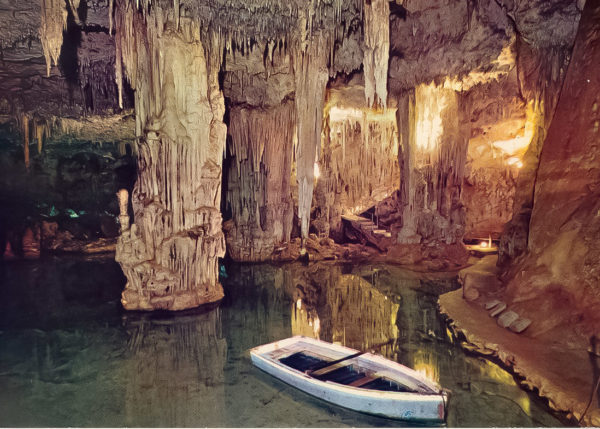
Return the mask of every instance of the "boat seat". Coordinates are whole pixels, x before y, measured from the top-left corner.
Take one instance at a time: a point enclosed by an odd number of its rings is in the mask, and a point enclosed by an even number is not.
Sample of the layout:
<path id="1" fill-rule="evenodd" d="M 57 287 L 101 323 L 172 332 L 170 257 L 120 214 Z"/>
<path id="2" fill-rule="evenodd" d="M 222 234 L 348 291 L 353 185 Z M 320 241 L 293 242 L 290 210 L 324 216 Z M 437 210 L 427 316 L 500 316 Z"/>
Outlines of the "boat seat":
<path id="1" fill-rule="evenodd" d="M 369 383 L 379 377 L 375 376 L 370 376 L 368 375 L 364 377 L 354 381 L 355 382 L 350 383 L 349 386 L 356 387 L 360 387 L 368 383 Z"/>
<path id="2" fill-rule="evenodd" d="M 325 367 L 311 372 L 310 375 L 314 377 L 318 377 L 323 376 L 333 371 L 348 366 L 348 363 L 344 362 L 345 363 L 340 363 L 328 366 L 325 366 Z"/>

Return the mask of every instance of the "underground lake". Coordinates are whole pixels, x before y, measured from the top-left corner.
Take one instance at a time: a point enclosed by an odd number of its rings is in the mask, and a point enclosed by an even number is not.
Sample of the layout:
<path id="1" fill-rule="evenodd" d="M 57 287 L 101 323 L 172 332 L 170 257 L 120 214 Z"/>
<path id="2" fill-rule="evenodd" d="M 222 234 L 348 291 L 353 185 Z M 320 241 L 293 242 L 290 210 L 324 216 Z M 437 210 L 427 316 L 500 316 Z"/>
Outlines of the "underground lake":
<path id="1" fill-rule="evenodd" d="M 0 426 L 165 427 L 279 427 L 404 426 L 400 421 L 373 417 L 331 405 L 300 392 L 253 367 L 247 351 L 254 346 L 295 335 L 309 336 L 361 349 L 394 337 L 397 341 L 380 350 L 385 357 L 413 368 L 452 391 L 447 422 L 450 427 L 515 427 L 562 426 L 565 420 L 551 412 L 542 399 L 520 388 L 514 377 L 493 362 L 464 350 L 437 309 L 437 295 L 459 287 L 451 275 L 414 273 L 392 265 L 362 264 L 250 264 L 228 263 L 220 270 L 226 298 L 218 304 L 185 313 L 125 312 L 119 302 L 125 279 L 113 259 L 55 256 L 33 261 L 14 261 L 0 266 Z"/>

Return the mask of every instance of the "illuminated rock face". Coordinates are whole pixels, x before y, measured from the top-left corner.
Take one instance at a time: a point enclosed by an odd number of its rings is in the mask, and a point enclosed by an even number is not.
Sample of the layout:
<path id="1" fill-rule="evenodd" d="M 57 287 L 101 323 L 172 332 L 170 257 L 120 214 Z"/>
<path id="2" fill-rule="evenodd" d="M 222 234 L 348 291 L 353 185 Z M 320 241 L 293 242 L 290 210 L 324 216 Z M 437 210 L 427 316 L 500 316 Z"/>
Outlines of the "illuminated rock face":
<path id="1" fill-rule="evenodd" d="M 116 3 L 116 36 L 126 74 L 135 90 L 138 146 L 138 177 L 132 196 L 135 223 L 119 237 L 116 259 L 121 265 L 128 281 L 121 298 L 125 309 L 148 310 L 157 309 L 180 310 L 219 300 L 224 295 L 218 280 L 218 258 L 224 256 L 225 241 L 221 226 L 220 200 L 221 190 L 221 167 L 227 127 L 223 124 L 224 101 L 218 82 L 219 57 L 209 55 L 220 52 L 217 37 L 211 34 L 201 41 L 200 27 L 193 20 L 181 17 L 176 23 L 171 13 L 156 6 L 149 15 L 143 16 L 133 1 L 123 0 Z"/>
<path id="2" fill-rule="evenodd" d="M 461 100 L 455 91 L 432 84 L 420 86 L 402 101 L 398 109 L 398 123 L 403 124 L 405 131 L 401 142 L 402 179 L 401 183 L 402 225 L 397 238 L 399 244 L 415 244 L 429 242 L 445 243 L 449 245 L 460 243 L 464 232 L 464 211 L 460 198 L 469 132 L 468 124 Z"/>
<path id="3" fill-rule="evenodd" d="M 359 214 L 380 202 L 396 191 L 400 178 L 400 170 L 398 160 L 398 133 L 395 113 L 395 109 L 389 109 L 385 112 L 362 108 L 348 108 L 344 109 L 333 107 L 327 112 L 318 166 L 320 174 L 316 181 L 313 203 L 313 214 L 312 225 L 320 235 L 343 239 L 342 214 Z"/>
<path id="4" fill-rule="evenodd" d="M 600 250 L 598 237 L 600 233 L 599 204 L 600 167 L 598 163 L 600 127 L 600 76 L 597 72 L 597 66 L 600 62 L 600 1 L 587 1 L 581 20 L 572 56 L 555 114 L 541 152 L 529 228 L 527 253 L 521 263 L 511 268 L 512 279 L 506 290 L 510 298 L 533 311 L 555 308 L 552 317 L 543 316 L 550 326 L 566 322 L 576 316 L 583 325 L 582 331 L 588 335 L 600 333 L 598 287 L 600 278 L 597 270 Z"/>
<path id="5" fill-rule="evenodd" d="M 471 133 L 468 147 L 462 198 L 466 213 L 465 226 L 465 238 L 498 238 L 502 232 L 504 224 L 512 218 L 516 181 L 522 167 L 522 159 L 531 138 L 526 132 L 526 107 L 519 93 L 516 67 L 513 67 L 508 75 L 498 81 L 477 85 L 466 96 L 466 102 L 470 105 Z"/>

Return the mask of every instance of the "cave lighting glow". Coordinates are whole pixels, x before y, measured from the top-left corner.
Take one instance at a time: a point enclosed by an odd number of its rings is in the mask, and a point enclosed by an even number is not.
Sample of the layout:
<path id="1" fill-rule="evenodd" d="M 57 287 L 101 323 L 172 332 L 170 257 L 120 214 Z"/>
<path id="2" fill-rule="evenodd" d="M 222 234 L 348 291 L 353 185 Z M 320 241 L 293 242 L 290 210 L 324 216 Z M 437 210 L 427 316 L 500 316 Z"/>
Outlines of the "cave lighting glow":
<path id="1" fill-rule="evenodd" d="M 363 112 L 361 109 L 353 108 L 347 108 L 334 106 L 329 109 L 329 122 L 341 122 L 349 120 L 360 121 L 363 117 Z"/>
<path id="2" fill-rule="evenodd" d="M 414 370 L 419 373 L 426 378 L 436 383 L 439 383 L 439 366 L 436 362 L 437 359 L 435 357 L 431 352 L 421 350 L 416 353 L 413 359 L 413 366 Z"/>
<path id="3" fill-rule="evenodd" d="M 502 140 L 492 142 L 492 146 L 496 149 L 500 150 L 505 157 L 508 157 L 505 164 L 518 168 L 522 168 L 523 164 L 522 159 L 526 151 L 534 137 L 538 128 L 541 127 L 540 121 L 543 120 L 543 105 L 532 100 L 528 104 L 526 110 L 526 118 L 522 135 L 520 135 L 512 139 Z"/>
<path id="4" fill-rule="evenodd" d="M 444 130 L 442 118 L 442 114 L 449 104 L 448 92 L 450 90 L 439 87 L 433 83 L 428 85 L 423 84 L 417 87 L 415 93 L 415 118 L 416 122 L 415 129 L 415 140 L 418 148 L 426 152 L 434 152 L 438 147 Z"/>

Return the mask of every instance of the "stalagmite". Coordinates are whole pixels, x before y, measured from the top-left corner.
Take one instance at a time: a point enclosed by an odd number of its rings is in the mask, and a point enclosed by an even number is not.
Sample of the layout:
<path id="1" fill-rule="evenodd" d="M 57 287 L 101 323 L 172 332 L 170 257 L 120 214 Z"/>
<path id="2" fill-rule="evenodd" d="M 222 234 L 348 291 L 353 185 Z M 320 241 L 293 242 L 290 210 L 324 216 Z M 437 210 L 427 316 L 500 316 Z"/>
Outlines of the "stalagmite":
<path id="1" fill-rule="evenodd" d="M 41 0 L 41 16 L 40 37 L 47 68 L 47 75 L 49 78 L 52 63 L 57 66 L 61 50 L 63 38 L 63 32 L 66 27 L 68 13 L 65 4 L 64 0 Z"/>
<path id="2" fill-rule="evenodd" d="M 308 237 L 311 207 L 314 183 L 314 165 L 317 160 L 318 150 L 321 139 L 323 109 L 326 85 L 328 80 L 327 56 L 330 40 L 320 31 L 308 39 L 304 47 L 298 46 L 294 56 L 294 63 L 296 90 L 295 100 L 297 115 L 296 173 L 298 185 L 298 216 L 300 220 L 302 238 Z"/>
<path id="3" fill-rule="evenodd" d="M 153 3 L 149 14 L 147 6 L 140 12 L 132 0 L 117 0 L 115 7 L 116 38 L 120 38 L 122 59 L 128 79 L 135 90 L 136 126 L 138 137 L 138 178 L 131 197 L 136 222 L 119 237 L 116 257 L 128 279 L 121 303 L 128 309 L 157 309 L 180 310 L 219 300 L 224 294 L 218 280 L 218 258 L 224 256 L 225 242 L 221 226 L 220 204 L 222 159 L 227 130 L 223 123 L 224 99 L 219 87 L 218 76 L 223 46 L 219 35 L 203 29 L 191 18 L 181 17 L 178 30 L 170 12 Z"/>
<path id="4" fill-rule="evenodd" d="M 364 39 L 365 45 L 363 62 L 365 81 L 365 95 L 368 106 L 378 105 L 385 108 L 387 104 L 387 82 L 390 40 L 389 19 L 390 13 L 388 0 L 365 0 L 364 13 Z"/>
<path id="5" fill-rule="evenodd" d="M 130 225 L 130 218 L 128 215 L 128 201 L 129 195 L 127 189 L 121 189 L 117 194 L 119 205 L 119 222 L 121 230 L 121 233 L 128 230 Z"/>

